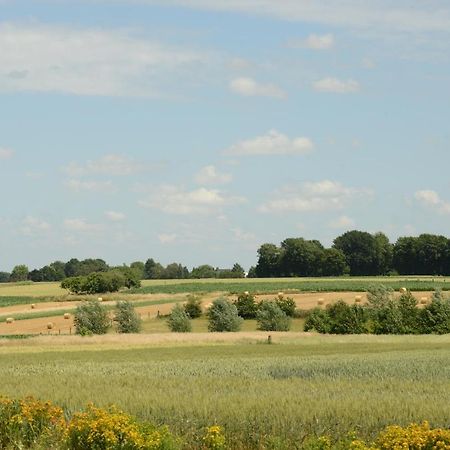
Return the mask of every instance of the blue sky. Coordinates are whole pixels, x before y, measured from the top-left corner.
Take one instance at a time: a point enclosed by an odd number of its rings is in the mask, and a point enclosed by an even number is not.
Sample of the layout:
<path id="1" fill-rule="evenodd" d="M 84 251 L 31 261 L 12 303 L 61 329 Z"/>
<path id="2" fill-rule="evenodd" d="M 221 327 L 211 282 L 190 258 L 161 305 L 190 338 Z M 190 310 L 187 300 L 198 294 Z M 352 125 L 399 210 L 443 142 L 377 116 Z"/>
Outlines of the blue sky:
<path id="1" fill-rule="evenodd" d="M 386 232 L 394 242 L 399 236 L 428 232 L 448 235 L 450 211 L 449 143 L 450 95 L 450 5 L 445 1 L 289 0 L 84 0 L 0 0 L 0 187 L 3 197 L 0 213 L 0 271 L 22 262 L 34 268 L 58 259 L 101 257 L 113 264 L 153 258 L 166 264 L 176 260 L 190 266 L 206 263 L 225 268 L 237 261 L 247 268 L 256 262 L 256 249 L 264 242 L 278 243 L 286 237 L 304 236 L 330 245 L 333 238 L 350 229 Z"/>

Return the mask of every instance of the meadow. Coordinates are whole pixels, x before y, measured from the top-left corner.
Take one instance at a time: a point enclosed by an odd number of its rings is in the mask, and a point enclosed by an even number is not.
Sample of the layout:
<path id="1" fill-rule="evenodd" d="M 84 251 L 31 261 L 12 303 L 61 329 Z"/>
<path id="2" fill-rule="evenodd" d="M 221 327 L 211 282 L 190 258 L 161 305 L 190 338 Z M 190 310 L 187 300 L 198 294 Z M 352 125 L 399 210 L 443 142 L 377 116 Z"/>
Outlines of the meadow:
<path id="1" fill-rule="evenodd" d="M 136 336 L 119 341 L 109 336 L 93 338 L 33 338 L 20 343 L 8 342 L 0 346 L 0 373 L 3 395 L 21 397 L 31 394 L 43 399 L 49 399 L 64 407 L 69 415 L 92 401 L 101 406 L 113 403 L 137 417 L 159 424 L 165 424 L 189 443 L 204 427 L 217 423 L 224 427 L 230 449 L 277 448 L 299 448 L 308 436 L 329 434 L 338 440 L 352 430 L 369 439 L 388 424 L 405 425 L 413 421 L 429 420 L 432 426 L 450 427 L 450 406 L 444 393 L 450 388 L 450 336 L 444 336 L 343 336 L 314 336 L 288 333 L 274 336 L 274 344 L 268 345 L 263 334 L 227 334 L 222 343 L 220 336 L 214 341 L 203 340 L 199 335 L 179 336 L 178 341 L 166 340 L 160 336 L 151 341 Z"/>

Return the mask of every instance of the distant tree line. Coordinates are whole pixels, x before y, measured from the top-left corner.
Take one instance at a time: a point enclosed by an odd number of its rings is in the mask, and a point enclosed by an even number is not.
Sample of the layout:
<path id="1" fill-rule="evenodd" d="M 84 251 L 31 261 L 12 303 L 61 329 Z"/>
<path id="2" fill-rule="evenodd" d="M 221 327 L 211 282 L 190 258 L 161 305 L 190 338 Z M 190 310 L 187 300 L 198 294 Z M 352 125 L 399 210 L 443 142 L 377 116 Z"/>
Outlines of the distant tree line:
<path id="1" fill-rule="evenodd" d="M 417 237 L 400 237 L 395 244 L 391 243 L 386 235 L 380 232 L 373 234 L 356 230 L 352 230 L 341 235 L 334 239 L 332 248 L 325 248 L 318 240 L 308 240 L 301 238 L 287 238 L 279 246 L 269 243 L 263 244 L 258 250 L 258 261 L 256 267 L 252 267 L 249 272 L 249 277 L 294 277 L 338 276 L 347 275 L 355 276 L 402 275 L 450 275 L 450 239 L 443 236 L 428 234 L 423 234 Z"/>
<path id="2" fill-rule="evenodd" d="M 95 273 L 99 273 L 120 272 L 128 277 L 140 279 L 185 279 L 192 278 L 196 279 L 203 278 L 242 278 L 246 275 L 244 269 L 237 263 L 230 269 L 215 268 L 210 265 L 202 265 L 195 267 L 191 271 L 186 267 L 178 263 L 172 263 L 164 266 L 150 257 L 146 262 L 136 261 L 129 265 L 115 266 L 110 266 L 102 259 L 90 259 L 79 260 L 74 258 L 66 262 L 56 261 L 39 269 L 30 270 L 26 265 L 18 265 L 14 267 L 11 273 L 5 272 L 0 272 L 0 283 L 33 281 L 34 282 L 53 282 L 62 281 L 68 278 L 75 278 L 86 277 Z M 118 277 L 112 277 L 117 280 Z"/>

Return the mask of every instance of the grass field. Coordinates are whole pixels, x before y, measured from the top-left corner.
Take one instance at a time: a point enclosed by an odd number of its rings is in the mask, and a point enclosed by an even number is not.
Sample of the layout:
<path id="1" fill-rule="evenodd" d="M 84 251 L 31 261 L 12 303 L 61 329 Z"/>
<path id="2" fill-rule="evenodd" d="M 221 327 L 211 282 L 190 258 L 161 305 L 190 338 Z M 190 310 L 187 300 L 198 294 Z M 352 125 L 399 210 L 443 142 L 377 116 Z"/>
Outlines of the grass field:
<path id="1" fill-rule="evenodd" d="M 30 394 L 59 403 L 71 413 L 91 401 L 101 405 L 113 403 L 141 418 L 167 424 L 175 431 L 188 440 L 204 426 L 216 423 L 224 425 L 232 449 L 259 448 L 262 442 L 278 443 L 265 448 L 296 448 L 306 435 L 331 433 L 336 438 L 353 429 L 368 438 L 388 424 L 405 424 L 426 419 L 434 426 L 450 427 L 450 404 L 445 394 L 450 388 L 450 337 L 425 336 L 393 337 L 367 336 L 323 337 L 293 334 L 274 337 L 274 345 L 266 345 L 264 335 L 226 334 L 225 339 L 231 338 L 228 343 L 201 341 L 198 335 L 181 336 L 179 343 L 162 340 L 153 342 L 138 336 L 120 340 L 115 336 L 89 339 L 71 338 L 41 338 L 1 344 L 0 351 L 1 394 L 19 398 Z"/>
<path id="2" fill-rule="evenodd" d="M 247 291 L 254 293 L 276 293 L 280 291 L 305 292 L 363 292 L 372 284 L 384 284 L 397 290 L 401 287 L 405 287 L 413 291 L 429 291 L 439 288 L 450 291 L 450 277 L 436 277 L 425 276 L 421 277 L 354 277 L 332 278 L 281 278 L 259 279 L 230 279 L 220 280 L 216 279 L 194 280 L 143 280 L 141 288 L 124 292 L 137 295 L 156 294 L 200 293 L 219 292 L 236 293 Z M 3 297 L 27 297 L 29 302 L 44 300 L 61 298 L 68 299 L 68 292 L 60 287 L 60 283 L 7 283 L 0 285 L 0 303 Z"/>

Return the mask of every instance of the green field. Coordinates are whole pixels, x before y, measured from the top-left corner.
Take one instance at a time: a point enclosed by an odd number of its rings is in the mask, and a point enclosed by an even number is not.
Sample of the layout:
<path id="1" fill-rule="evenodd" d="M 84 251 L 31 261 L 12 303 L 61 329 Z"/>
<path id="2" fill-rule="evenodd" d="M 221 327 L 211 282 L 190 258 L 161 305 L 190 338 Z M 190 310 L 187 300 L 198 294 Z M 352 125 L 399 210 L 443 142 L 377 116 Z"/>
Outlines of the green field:
<path id="1" fill-rule="evenodd" d="M 305 292 L 365 292 L 369 286 L 375 284 L 383 284 L 397 290 L 401 287 L 405 287 L 413 291 L 429 291 L 439 288 L 450 291 L 450 277 L 439 277 L 423 276 L 421 277 L 353 277 L 331 278 L 279 278 L 257 279 L 227 279 L 221 280 L 215 279 L 193 280 L 143 280 L 141 288 L 123 292 L 125 293 L 141 295 L 150 294 L 205 293 L 218 292 L 236 293 L 247 291 L 254 293 L 276 293 L 280 291 Z M 68 297 L 68 292 L 60 287 L 60 283 L 6 283 L 0 285 L 0 300 L 4 297 L 14 298 L 27 297 L 27 303 L 60 299 L 73 299 L 74 296 Z"/>
<path id="2" fill-rule="evenodd" d="M 231 449 L 266 448 L 298 448 L 305 437 L 315 434 L 331 434 L 337 439 L 352 429 L 369 438 L 388 424 L 406 424 L 427 419 L 434 426 L 450 427 L 450 404 L 445 394 L 450 388 L 450 336 L 421 336 L 395 337 L 366 336 L 324 337 L 293 335 L 270 345 L 248 337 L 248 332 L 246 338 L 225 344 L 189 342 L 188 335 L 183 343 L 144 343 L 128 342 L 125 336 L 122 343 L 86 339 L 67 345 L 67 341 L 29 339 L 19 343 L 11 342 L 0 347 L 1 394 L 17 398 L 32 394 L 42 399 L 50 399 L 62 405 L 70 413 L 91 401 L 103 406 L 113 403 L 141 418 L 167 425 L 189 442 L 204 426 L 216 423 L 224 426 Z"/>

